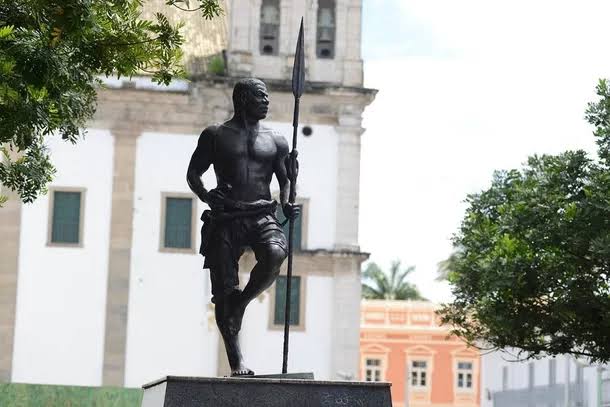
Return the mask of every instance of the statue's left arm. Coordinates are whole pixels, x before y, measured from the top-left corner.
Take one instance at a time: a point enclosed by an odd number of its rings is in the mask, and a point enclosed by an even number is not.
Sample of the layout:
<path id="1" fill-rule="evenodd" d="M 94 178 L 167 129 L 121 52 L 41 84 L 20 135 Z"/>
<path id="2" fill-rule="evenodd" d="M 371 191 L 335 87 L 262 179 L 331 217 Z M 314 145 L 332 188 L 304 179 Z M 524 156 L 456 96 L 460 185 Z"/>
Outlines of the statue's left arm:
<path id="1" fill-rule="evenodd" d="M 280 204 L 283 206 L 288 203 L 289 192 L 290 188 L 290 181 L 288 178 L 286 169 L 285 160 L 289 152 L 289 147 L 287 141 L 283 136 L 276 134 L 274 137 L 277 149 L 277 154 L 274 163 L 274 172 L 278 181 L 280 189 Z"/>
<path id="2" fill-rule="evenodd" d="M 276 134 L 274 138 L 276 142 L 277 154 L 274 163 L 274 172 L 278 181 L 280 189 L 280 203 L 282 206 L 285 217 L 291 217 L 295 218 L 299 214 L 298 206 L 289 204 L 289 196 L 291 183 L 288 174 L 286 166 L 286 160 L 289 155 L 289 146 L 286 140 L 283 136 Z"/>

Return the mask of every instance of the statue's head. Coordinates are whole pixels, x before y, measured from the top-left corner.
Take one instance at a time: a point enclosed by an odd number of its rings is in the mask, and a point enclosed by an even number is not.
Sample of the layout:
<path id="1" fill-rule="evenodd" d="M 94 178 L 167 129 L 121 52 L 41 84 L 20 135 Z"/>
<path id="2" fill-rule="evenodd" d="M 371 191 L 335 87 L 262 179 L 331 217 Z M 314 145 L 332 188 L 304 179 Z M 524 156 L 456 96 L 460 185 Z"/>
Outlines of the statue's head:
<path id="1" fill-rule="evenodd" d="M 262 120 L 267 116 L 269 100 L 266 86 L 261 80 L 254 78 L 246 78 L 238 81 L 235 85 L 233 92 L 233 101 L 235 114 L 244 115 L 248 118 L 256 120 Z"/>

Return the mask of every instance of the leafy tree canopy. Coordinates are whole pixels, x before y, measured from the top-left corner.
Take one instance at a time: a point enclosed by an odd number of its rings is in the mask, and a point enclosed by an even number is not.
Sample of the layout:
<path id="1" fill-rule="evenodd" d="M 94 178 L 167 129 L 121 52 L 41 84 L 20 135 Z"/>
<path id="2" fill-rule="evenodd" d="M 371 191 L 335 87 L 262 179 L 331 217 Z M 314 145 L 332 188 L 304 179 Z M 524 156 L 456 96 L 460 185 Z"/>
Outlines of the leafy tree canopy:
<path id="1" fill-rule="evenodd" d="M 496 171 L 490 189 L 467 197 L 468 207 L 460 229 L 453 239 L 455 254 L 449 259 L 448 278 L 453 286 L 454 302 L 440 310 L 445 323 L 453 324 L 456 334 L 473 343 L 486 343 L 492 348 L 514 347 L 523 350 L 526 357 L 561 354 L 584 356 L 594 362 L 610 362 L 610 93 L 607 82 L 602 80 L 597 87 L 598 100 L 587 107 L 586 118 L 593 126 L 600 156 L 592 158 L 582 151 L 568 151 L 561 154 L 530 157 L 521 170 Z"/>
<path id="2" fill-rule="evenodd" d="M 362 297 L 368 299 L 406 300 L 422 300 L 424 299 L 414 285 L 406 281 L 408 275 L 416 269 L 413 266 L 402 268 L 400 261 L 396 260 L 390 266 L 389 273 L 381 269 L 376 263 L 370 262 L 363 272 Z"/>
<path id="3" fill-rule="evenodd" d="M 95 110 L 96 90 L 99 75 L 129 76 L 142 72 L 150 74 L 155 82 L 167 84 L 175 77 L 184 75 L 181 63 L 181 46 L 183 39 L 179 32 L 179 26 L 172 26 L 163 14 L 157 14 L 154 21 L 141 19 L 142 0 L 0 0 L 0 183 L 17 192 L 24 202 L 31 202 L 43 191 L 55 172 L 44 146 L 45 137 L 56 134 L 71 142 L 76 142 L 87 120 L 91 118 Z M 197 10 L 206 18 L 217 16 L 221 11 L 218 0 L 199 0 Z M 187 0 L 168 0 L 166 5 L 186 9 L 190 6 Z"/>

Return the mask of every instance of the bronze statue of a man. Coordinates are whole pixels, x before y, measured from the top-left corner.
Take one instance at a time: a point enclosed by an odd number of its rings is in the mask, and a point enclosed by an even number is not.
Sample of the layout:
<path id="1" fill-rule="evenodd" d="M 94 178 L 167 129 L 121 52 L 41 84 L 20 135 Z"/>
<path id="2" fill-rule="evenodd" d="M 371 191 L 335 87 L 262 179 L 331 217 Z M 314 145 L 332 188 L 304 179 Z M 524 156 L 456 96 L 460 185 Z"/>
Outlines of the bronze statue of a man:
<path id="1" fill-rule="evenodd" d="M 205 256 L 204 268 L 209 268 L 216 321 L 225 344 L 232 376 L 253 375 L 252 371 L 244 365 L 238 337 L 246 306 L 273 283 L 277 277 L 288 250 L 287 240 L 275 215 L 277 202 L 271 199 L 270 184 L 275 173 L 280 189 L 280 201 L 285 217 L 295 219 L 299 214 L 299 207 L 288 202 L 290 185 L 287 169 L 296 168 L 297 163 L 289 163 L 289 146 L 284 137 L 259 122 L 267 116 L 269 97 L 265 84 L 258 79 L 248 78 L 237 82 L 233 91 L 234 116 L 223 124 L 211 126 L 203 130 L 189 164 L 187 175 L 187 182 L 192 191 L 211 208 L 203 214 L 201 255 Z M 238 262 L 246 247 L 253 249 L 257 262 L 243 291 L 239 288 Z M 200 178 L 209 168 L 213 164 L 217 180 L 217 188 L 207 191 Z"/>

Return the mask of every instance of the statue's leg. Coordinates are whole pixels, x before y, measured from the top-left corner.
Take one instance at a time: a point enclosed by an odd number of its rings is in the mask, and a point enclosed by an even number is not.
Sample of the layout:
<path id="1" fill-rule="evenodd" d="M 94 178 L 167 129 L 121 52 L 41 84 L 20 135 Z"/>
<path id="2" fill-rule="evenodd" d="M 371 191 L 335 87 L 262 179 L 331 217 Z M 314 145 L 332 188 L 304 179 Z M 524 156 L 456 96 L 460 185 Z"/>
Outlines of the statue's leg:
<path id="1" fill-rule="evenodd" d="M 232 376 L 249 375 L 254 373 L 244 365 L 239 342 L 239 332 L 241 328 L 240 302 L 241 294 L 238 277 L 238 262 L 240 254 L 240 241 L 234 241 L 229 225 L 218 229 L 208 254 L 205 262 L 209 265 L 212 285 L 213 301 L 215 305 L 215 312 L 216 322 L 224 342 Z"/>
<path id="2" fill-rule="evenodd" d="M 254 251 L 257 263 L 251 272 L 249 280 L 241 295 L 241 301 L 245 306 L 272 285 L 279 274 L 281 265 L 287 256 L 288 246 L 287 241 L 282 228 L 275 216 L 268 214 L 256 220 L 256 225 L 251 236 L 251 246 Z"/>
<path id="3" fill-rule="evenodd" d="M 230 298 L 222 299 L 223 300 L 218 299 L 215 308 L 215 314 L 218 327 L 225 345 L 226 352 L 230 367 L 231 367 L 231 376 L 241 376 L 252 375 L 255 373 L 245 366 L 239 342 L 239 335 L 227 320 L 227 313 L 232 304 Z"/>
<path id="4" fill-rule="evenodd" d="M 241 302 L 244 307 L 273 284 L 279 274 L 281 265 L 287 256 L 287 253 L 281 244 L 270 242 L 259 244 L 254 247 L 254 250 L 257 262 L 250 274 L 250 278 L 241 295 Z"/>

